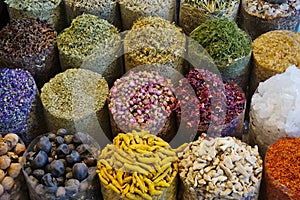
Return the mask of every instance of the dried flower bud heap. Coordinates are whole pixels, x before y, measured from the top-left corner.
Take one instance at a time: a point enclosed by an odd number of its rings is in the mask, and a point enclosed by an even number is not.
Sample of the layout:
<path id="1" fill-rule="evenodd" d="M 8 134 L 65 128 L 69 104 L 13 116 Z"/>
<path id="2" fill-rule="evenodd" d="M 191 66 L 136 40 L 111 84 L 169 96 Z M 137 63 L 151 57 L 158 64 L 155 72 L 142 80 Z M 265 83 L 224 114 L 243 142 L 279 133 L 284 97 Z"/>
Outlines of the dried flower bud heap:
<path id="1" fill-rule="evenodd" d="M 195 121 L 195 117 L 200 117 L 198 121 L 198 134 L 204 133 L 213 134 L 208 136 L 233 136 L 242 138 L 243 126 L 246 101 L 245 96 L 241 89 L 234 82 L 224 82 L 215 74 L 207 70 L 201 69 L 197 69 L 189 72 L 186 76 L 186 80 L 184 79 L 180 80 L 178 88 L 175 89 L 179 95 L 185 96 L 188 90 L 186 87 L 187 82 L 191 85 L 195 92 L 196 96 L 194 97 L 184 98 L 180 100 L 178 105 L 182 106 L 185 105 L 194 105 L 195 101 L 197 105 L 197 110 L 191 108 L 189 109 L 191 113 L 186 119 L 180 119 L 188 122 L 191 127 Z M 178 118 L 181 118 L 181 111 L 177 108 Z"/>
<path id="2" fill-rule="evenodd" d="M 164 19 L 157 17 L 145 17 L 135 22 L 131 30 L 127 32 L 127 33 L 124 39 L 125 65 L 126 72 L 133 68 L 141 65 L 162 64 L 168 67 L 174 68 L 181 73 L 184 74 L 187 72 L 183 65 L 183 58 L 186 50 L 185 45 L 186 41 L 185 36 L 181 31 L 181 29 L 177 27 L 172 23 Z"/>
<path id="3" fill-rule="evenodd" d="M 91 199 L 89 200 L 100 199 L 100 194 L 99 192 L 100 188 L 96 172 L 97 164 L 97 160 L 100 154 L 99 145 L 92 137 L 82 132 L 78 132 L 72 133 L 63 128 L 59 128 L 56 132 L 51 132 L 42 135 L 34 139 L 25 152 L 22 164 L 22 169 L 26 182 L 31 200 L 40 200 L 38 199 L 49 200 L 76 199 Z"/>
<path id="4" fill-rule="evenodd" d="M 44 86 L 41 90 L 41 97 L 42 103 L 45 109 L 45 114 L 48 131 L 60 129 L 60 127 L 64 127 L 69 131 L 75 132 L 76 131 L 82 131 L 91 135 L 99 142 L 104 135 L 99 129 L 100 128 L 110 137 L 110 126 L 108 118 L 109 118 L 107 108 L 106 100 L 109 90 L 106 80 L 99 74 L 85 69 L 70 69 L 57 75 L 48 82 Z"/>
<path id="5" fill-rule="evenodd" d="M 253 41 L 253 57 L 254 63 L 251 79 L 250 89 L 253 94 L 259 83 L 266 80 L 272 76 L 279 73 L 283 73 L 289 66 L 294 65 L 300 68 L 300 33 L 293 32 L 285 30 L 274 30 L 276 31 L 271 31 L 262 35 Z"/>
<path id="6" fill-rule="evenodd" d="M 109 101 L 109 110 L 113 135 L 114 136 L 121 132 L 129 132 L 132 130 L 148 130 L 153 134 L 157 135 L 167 141 L 170 141 L 176 133 L 176 128 L 175 109 L 177 101 L 172 91 L 172 87 L 171 80 L 160 76 L 154 71 L 150 72 L 144 71 L 135 72 L 131 71 L 128 75 L 117 80 L 112 88 L 111 88 L 108 101 Z"/>
<path id="7" fill-rule="evenodd" d="M 249 131 L 250 143 L 258 145 L 261 153 L 264 156 L 269 146 L 279 139 L 287 136 L 292 137 L 300 137 L 300 120 L 299 116 L 300 108 L 299 98 L 300 90 L 300 70 L 294 66 L 290 66 L 284 73 L 276 75 L 261 83 L 257 89 L 256 93 L 252 96 L 250 112 L 250 122 Z"/>
<path id="8" fill-rule="evenodd" d="M 116 0 L 88 0 L 90 1 L 82 0 L 64 0 L 65 6 L 66 6 L 66 10 L 67 24 L 70 24 L 72 19 L 76 18 L 78 16 L 84 14 L 82 13 L 91 14 L 97 16 L 102 19 L 106 20 L 110 23 L 115 25 L 116 27 L 121 28 L 121 21 L 119 8 Z"/>
<path id="9" fill-rule="evenodd" d="M 263 163 L 261 158 L 259 155 L 257 145 L 253 148 L 245 143 L 232 137 L 218 138 L 205 138 L 205 134 L 198 138 L 198 139 L 187 146 L 183 152 L 179 153 L 179 173 L 183 188 L 183 200 L 195 200 L 230 199 L 253 200 L 258 199 L 260 184 L 262 177 Z"/>
<path id="10" fill-rule="evenodd" d="M 300 0 L 278 0 L 280 1 L 272 0 L 266 0 L 262 1 L 252 0 L 242 0 L 241 13 L 241 25 L 244 30 L 248 32 L 252 39 L 255 39 L 261 35 L 269 31 L 276 30 L 285 30 L 296 31 L 299 25 L 300 19 Z"/>
<path id="11" fill-rule="evenodd" d="M 222 76 L 226 80 L 232 80 L 236 82 L 245 92 L 248 84 L 249 63 L 251 55 L 251 40 L 249 36 L 243 31 L 238 27 L 236 23 L 225 18 L 223 19 L 217 19 L 209 20 L 203 23 L 194 30 L 191 34 L 191 38 L 200 44 L 208 53 L 212 58 L 214 62 L 220 71 Z M 198 51 L 192 48 L 199 48 L 192 43 L 189 46 L 189 52 Z"/>
<path id="12" fill-rule="evenodd" d="M 293 200 L 300 199 L 300 158 L 299 160 L 300 152 L 299 153 L 300 145 L 300 138 L 283 138 L 274 143 L 268 150 L 266 154 L 265 161 L 265 168 L 264 168 L 266 180 L 266 191 L 267 199 L 278 200 Z"/>
<path id="13" fill-rule="evenodd" d="M 39 0 L 25 0 L 21 1 L 17 0 L 6 0 L 4 1 L 8 4 L 8 8 L 9 14 L 11 19 L 21 19 L 25 17 L 32 17 L 37 18 L 41 20 L 46 20 L 53 27 L 54 27 L 57 32 L 60 32 L 65 26 L 65 21 L 64 12 L 63 1 L 61 0 L 49 0 L 45 1 Z"/>
<path id="14" fill-rule="evenodd" d="M 37 84 L 38 88 L 41 88 L 45 82 L 46 82 L 59 71 L 59 60 L 57 54 L 56 36 L 56 32 L 44 21 L 36 20 L 32 18 L 24 18 L 26 19 L 13 20 L 6 26 L 0 31 L 0 62 L 2 66 L 6 66 L 10 68 L 21 68 L 26 70 L 30 72 L 34 78 Z"/>
<path id="15" fill-rule="evenodd" d="M 107 145 L 101 153 L 97 171 L 101 184 L 101 188 L 104 200 L 116 200 L 120 199 L 129 200 L 143 199 L 152 200 L 176 200 L 177 189 L 178 159 L 174 150 L 169 145 L 169 144 L 158 137 L 153 135 L 145 131 L 138 132 L 134 131 L 126 134 L 121 133 L 113 139 L 113 145 Z"/>
<path id="16" fill-rule="evenodd" d="M 122 22 L 123 30 L 128 30 L 133 26 L 134 22 L 140 19 L 141 18 L 152 16 L 156 16 L 172 22 L 174 21 L 175 13 L 175 1 L 171 0 L 121 0 L 119 1 L 120 5 L 120 9 Z"/>
<path id="17" fill-rule="evenodd" d="M 240 1 L 236 0 L 187 0 L 181 0 L 180 9 L 180 25 L 183 29 L 186 34 L 189 34 L 202 23 L 207 20 L 217 18 L 221 18 L 225 17 L 232 21 L 235 21 L 237 16 L 239 7 Z"/>
<path id="18" fill-rule="evenodd" d="M 121 64 L 116 61 L 121 49 L 121 45 L 120 36 L 117 28 L 105 20 L 90 14 L 82 14 L 74 19 L 70 27 L 66 28 L 63 32 L 59 34 L 57 40 L 62 71 L 71 68 L 82 68 L 91 70 L 100 73 L 108 82 L 111 87 L 116 78 L 118 78 L 124 73 Z"/>
<path id="19" fill-rule="evenodd" d="M 0 135 L 0 200 L 13 199 L 19 200 L 23 199 L 25 200 L 29 199 L 26 186 L 24 184 L 24 178 L 21 172 L 21 163 L 22 157 L 26 149 L 25 145 L 17 134 L 9 133 L 4 136 Z"/>
<path id="20" fill-rule="evenodd" d="M 15 69 L 1 68 L 0 73 L 0 133 L 4 134 L 5 133 L 13 132 L 19 135 L 26 144 L 29 144 L 31 140 L 43 131 L 43 127 L 44 123 L 43 119 L 42 106 L 39 97 L 37 88 L 33 78 L 29 72 L 19 69 Z"/>

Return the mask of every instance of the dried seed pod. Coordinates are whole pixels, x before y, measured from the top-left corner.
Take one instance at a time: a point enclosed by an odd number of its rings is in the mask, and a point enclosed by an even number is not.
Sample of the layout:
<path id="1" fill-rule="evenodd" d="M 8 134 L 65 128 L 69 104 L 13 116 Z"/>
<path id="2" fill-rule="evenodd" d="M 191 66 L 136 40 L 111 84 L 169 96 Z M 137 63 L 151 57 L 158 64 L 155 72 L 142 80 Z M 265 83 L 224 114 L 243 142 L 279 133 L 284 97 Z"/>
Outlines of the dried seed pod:
<path id="1" fill-rule="evenodd" d="M 3 155 L 7 153 L 9 149 L 8 150 L 8 146 L 7 143 L 3 142 L 0 142 L 0 155 Z"/>
<path id="2" fill-rule="evenodd" d="M 24 151 L 25 153 L 26 148 L 24 144 L 18 143 L 17 143 L 14 149 L 14 153 L 15 153 L 20 156 Z"/>
<path id="3" fill-rule="evenodd" d="M 6 169 L 10 166 L 11 162 L 11 160 L 7 155 L 4 155 L 0 156 L 0 169 L 6 170 L 4 169 Z"/>
<path id="4" fill-rule="evenodd" d="M 5 190 L 10 191 L 13 187 L 15 183 L 14 179 L 12 177 L 8 176 L 7 176 L 2 180 L 1 184 Z"/>
<path id="5" fill-rule="evenodd" d="M 21 169 L 21 164 L 19 163 L 11 163 L 11 164 L 8 170 L 7 171 L 8 175 L 13 178 L 15 178 L 19 176 Z"/>

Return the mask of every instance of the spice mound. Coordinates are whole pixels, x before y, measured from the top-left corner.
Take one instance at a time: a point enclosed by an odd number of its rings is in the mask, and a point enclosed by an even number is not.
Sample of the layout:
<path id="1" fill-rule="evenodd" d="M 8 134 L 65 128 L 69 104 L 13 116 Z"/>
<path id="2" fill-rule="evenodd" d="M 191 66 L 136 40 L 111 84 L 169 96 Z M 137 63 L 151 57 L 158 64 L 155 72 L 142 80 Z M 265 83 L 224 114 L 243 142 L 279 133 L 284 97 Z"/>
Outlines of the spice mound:
<path id="1" fill-rule="evenodd" d="M 279 140 L 270 147 L 267 152 L 265 160 L 265 166 L 266 188 L 266 192 L 268 199 L 278 200 L 295 199 L 300 199 L 300 150 L 300 138 L 285 138 Z"/>
<path id="2" fill-rule="evenodd" d="M 187 106 L 191 114 L 186 117 L 179 120 L 186 122 L 191 126 L 196 122 L 194 117 L 200 117 L 198 121 L 198 134 L 205 132 L 210 136 L 214 136 L 210 134 L 217 134 L 217 136 L 233 136 L 241 138 L 242 136 L 245 107 L 246 102 L 245 95 L 239 87 L 233 82 L 223 82 L 222 79 L 215 74 L 205 69 L 196 69 L 191 71 L 186 75 L 186 79 L 180 80 L 178 88 L 176 89 L 177 93 L 183 96 L 187 96 L 188 89 L 187 84 L 190 84 L 195 92 L 195 96 L 194 97 L 190 95 L 186 98 L 182 98 L 179 102 L 180 107 L 183 106 Z M 178 117 L 181 117 L 181 110 L 177 108 Z M 197 102 L 196 109 L 192 107 Z"/>
<path id="3" fill-rule="evenodd" d="M 28 199 L 28 195 L 24 186 L 24 178 L 21 172 L 21 165 L 22 157 L 26 149 L 24 144 L 19 137 L 19 136 L 13 133 L 9 133 L 4 136 L 0 135 L 0 182 L 1 180 L 0 189 L 0 199 Z"/>
<path id="4" fill-rule="evenodd" d="M 249 135 L 251 143 L 258 145 L 263 156 L 266 152 L 267 148 L 279 139 L 287 136 L 292 137 L 300 137 L 300 121 L 299 117 L 300 107 L 299 99 L 300 87 L 300 69 L 294 66 L 292 66 L 287 69 L 285 73 L 279 74 L 272 77 L 264 82 L 261 82 L 256 92 L 253 96 L 251 101 L 250 120 Z"/>
<path id="5" fill-rule="evenodd" d="M 168 200 L 166 199 L 176 200 L 177 186 L 178 160 L 176 153 L 169 145 L 169 144 L 158 137 L 144 131 L 139 132 L 133 131 L 130 133 L 121 133 L 113 139 L 113 144 L 106 146 L 101 153 L 97 172 L 101 182 L 101 188 L 104 200 L 116 200 L 121 198 L 126 200 L 130 199 L 134 200 L 139 199 L 145 199 L 149 200 L 153 199 Z"/>
<path id="6" fill-rule="evenodd" d="M 259 155 L 257 146 L 252 147 L 232 137 L 218 138 L 205 138 L 204 134 L 193 142 L 188 145 L 183 152 L 179 153 L 179 170 L 180 178 L 183 184 L 183 199 L 245 199 L 257 199 L 258 197 L 260 184 L 262 176 L 263 163 L 261 158 Z"/>
<path id="7" fill-rule="evenodd" d="M 36 138 L 28 147 L 24 155 L 23 163 L 22 167 L 29 191 L 31 199 L 35 200 L 42 199 L 96 199 L 98 196 L 99 185 L 96 172 L 97 159 L 100 153 L 98 144 L 88 135 L 82 132 L 71 133 L 62 128 L 54 132 L 47 133 Z"/>
<path id="8" fill-rule="evenodd" d="M 108 105 L 110 113 L 113 135 L 115 135 L 121 132 L 128 132 L 132 130 L 148 130 L 153 134 L 160 136 L 167 141 L 171 140 L 176 132 L 176 125 L 175 112 L 174 110 L 176 106 L 177 100 L 174 95 L 171 80 L 158 75 L 157 71 L 146 72 L 148 71 L 140 71 L 136 72 L 130 71 L 127 76 L 125 76 L 115 82 L 113 87 L 111 88 L 108 101 Z"/>

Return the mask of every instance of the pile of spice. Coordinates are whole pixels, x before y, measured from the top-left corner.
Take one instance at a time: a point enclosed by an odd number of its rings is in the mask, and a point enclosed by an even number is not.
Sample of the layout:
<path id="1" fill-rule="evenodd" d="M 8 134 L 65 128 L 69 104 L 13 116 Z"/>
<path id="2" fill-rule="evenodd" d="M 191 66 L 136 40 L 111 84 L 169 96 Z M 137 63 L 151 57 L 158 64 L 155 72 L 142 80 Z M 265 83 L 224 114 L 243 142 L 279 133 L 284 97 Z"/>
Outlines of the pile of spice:
<path id="1" fill-rule="evenodd" d="M 103 0 L 105 1 L 92 0 L 88 1 L 84 0 L 64 0 L 66 9 L 67 24 L 70 24 L 72 20 L 78 16 L 84 14 L 82 13 L 91 14 L 97 16 L 102 19 L 106 20 L 110 23 L 115 25 L 116 27 L 121 28 L 121 23 L 119 7 L 117 5 L 117 1 L 115 0 Z"/>
<path id="2" fill-rule="evenodd" d="M 240 0 L 181 0 L 180 9 L 180 25 L 183 29 L 186 34 L 189 34 L 202 23 L 210 19 L 219 18 L 227 18 L 232 21 L 235 21 L 237 17 Z"/>
<path id="3" fill-rule="evenodd" d="M 253 41 L 253 68 L 251 76 L 250 86 L 250 90 L 251 94 L 253 94 L 259 83 L 266 80 L 274 75 L 279 73 L 283 73 L 289 66 L 294 65 L 300 68 L 300 33 L 293 32 L 285 30 L 274 30 L 276 31 L 271 31 L 262 35 Z"/>
<path id="4" fill-rule="evenodd" d="M 123 30 L 128 30 L 133 26 L 134 22 L 140 19 L 141 18 L 152 16 L 156 16 L 172 22 L 173 20 L 174 22 L 175 12 L 175 7 L 176 2 L 172 0 L 121 0 L 119 1 L 120 5 L 120 9 L 122 22 Z"/>
<path id="5" fill-rule="evenodd" d="M 170 141 L 176 133 L 177 126 L 176 125 L 175 109 L 177 101 L 173 93 L 173 88 L 170 79 L 159 76 L 156 71 L 149 72 L 145 71 L 134 72 L 130 71 L 127 75 L 117 80 L 112 88 L 111 88 L 108 100 L 112 131 L 113 136 L 115 136 L 119 133 L 124 132 L 129 132 L 133 130 L 146 130 L 162 138 L 166 141 Z"/>
<path id="6" fill-rule="evenodd" d="M 33 78 L 29 72 L 19 69 L 14 69 L 2 68 L 0 71 L 0 130 L 0 134 L 9 133 L 15 133 L 19 135 L 26 144 L 29 144 L 31 140 L 43 131 L 44 127 L 43 119 L 42 114 L 42 106 L 39 97 L 37 88 Z"/>
<path id="7" fill-rule="evenodd" d="M 21 165 L 23 153 L 25 152 L 26 148 L 24 144 L 17 134 L 9 133 L 4 136 L 0 135 L 0 199 L 14 199 L 18 200 L 22 199 L 26 200 L 30 198 L 29 197 L 27 191 L 26 185 L 24 185 L 24 178 L 21 172 Z"/>
<path id="8" fill-rule="evenodd" d="M 279 139 L 287 136 L 292 137 L 300 137 L 300 121 L 299 117 L 300 107 L 299 99 L 300 89 L 300 70 L 294 66 L 292 66 L 287 69 L 285 73 L 279 74 L 272 77 L 264 82 L 261 82 L 253 96 L 251 101 L 250 120 L 249 135 L 251 143 L 258 145 L 263 156 L 264 156 L 269 146 Z"/>
<path id="9" fill-rule="evenodd" d="M 23 19 L 11 20 L 11 22 L 0 31 L 0 65 L 12 68 L 21 68 L 26 70 L 30 72 L 34 78 L 37 84 L 38 88 L 41 88 L 45 82 L 46 82 L 60 70 L 59 65 L 59 61 L 57 53 L 56 37 L 56 33 L 51 26 L 44 21 L 37 20 L 32 18 L 25 18 Z"/>
<path id="10" fill-rule="evenodd" d="M 133 68 L 141 65 L 152 64 L 163 64 L 167 67 L 171 67 L 183 74 L 187 71 L 186 70 L 183 65 L 183 58 L 186 50 L 185 46 L 186 40 L 185 35 L 181 31 L 181 29 L 175 26 L 175 24 L 168 21 L 164 19 L 157 17 L 146 17 L 135 22 L 132 28 L 126 35 L 124 39 L 125 67 L 126 72 Z"/>
<path id="11" fill-rule="evenodd" d="M 251 40 L 249 36 L 243 31 L 238 27 L 236 23 L 225 18 L 221 19 L 216 19 L 208 20 L 196 28 L 191 34 L 191 38 L 200 44 L 208 53 L 212 58 L 220 71 L 223 78 L 226 79 L 235 81 L 245 92 L 248 84 L 249 63 L 251 55 Z M 189 45 L 189 52 L 198 50 L 192 48 L 198 48 L 198 46 Z"/>
<path id="12" fill-rule="evenodd" d="M 108 118 L 109 118 L 107 108 L 106 100 L 109 90 L 108 85 L 104 78 L 100 74 L 84 69 L 70 69 L 57 75 L 48 82 L 44 86 L 41 90 L 41 97 L 42 103 L 45 109 L 45 115 L 48 131 L 56 130 L 63 126 L 69 131 L 73 132 L 78 131 L 82 131 L 89 134 L 99 142 L 105 135 L 110 136 L 110 124 Z"/>
<path id="13" fill-rule="evenodd" d="M 9 15 L 11 19 L 20 19 L 29 17 L 33 17 L 42 20 L 46 20 L 49 24 L 53 26 L 57 32 L 60 32 L 65 26 L 65 21 L 64 10 L 63 1 L 61 0 L 49 0 L 45 1 L 39 0 L 25 0 L 21 1 L 17 0 L 4 0 L 5 4 L 6 2 L 8 6 Z"/>
<path id="14" fill-rule="evenodd" d="M 80 67 L 94 71 L 99 73 L 112 85 L 116 78 L 119 78 L 123 73 L 123 67 L 116 61 L 119 55 L 121 48 L 121 41 L 118 29 L 107 21 L 90 14 L 82 14 L 74 19 L 70 27 L 66 28 L 63 32 L 59 34 L 57 40 L 62 71 L 71 68 L 78 68 Z"/>
<path id="15" fill-rule="evenodd" d="M 105 200 L 111 199 L 112 200 L 124 199 L 129 200 L 143 199 L 152 200 L 158 199 L 163 200 L 177 200 L 177 189 L 178 159 L 174 150 L 170 147 L 168 143 L 146 131 L 137 132 L 133 131 L 125 134 L 121 133 L 115 137 L 112 144 L 107 146 L 102 150 L 98 164 L 98 168 L 97 172 L 100 180 L 102 193 Z"/>
<path id="16" fill-rule="evenodd" d="M 253 147 L 236 139 L 231 137 L 219 138 L 205 138 L 205 134 L 198 138 L 198 139 L 187 146 L 183 152 L 179 153 L 179 173 L 183 189 L 182 200 L 201 199 L 222 199 L 226 200 L 233 199 L 239 199 L 244 200 L 249 199 L 253 200 L 258 199 L 260 184 L 262 178 L 263 162 L 259 155 L 257 146 Z"/>
<path id="17" fill-rule="evenodd" d="M 97 160 L 100 153 L 99 146 L 95 140 L 88 135 L 82 132 L 77 132 L 73 133 L 69 132 L 65 129 L 61 128 L 55 132 L 50 132 L 37 137 L 28 147 L 24 155 L 22 166 L 22 168 L 29 191 L 30 197 L 33 200 L 46 199 L 44 200 L 63 199 L 99 199 L 99 182 L 96 173 Z"/>
<path id="18" fill-rule="evenodd" d="M 296 31 L 299 25 L 300 19 L 300 0 L 294 0 L 274 1 L 260 0 L 262 1 L 252 0 L 242 0 L 241 13 L 241 24 L 242 28 L 247 31 L 253 40 L 262 34 L 272 30 L 285 30 Z"/>
<path id="19" fill-rule="evenodd" d="M 191 71 L 186 75 L 186 79 L 180 80 L 175 92 L 179 95 L 188 97 L 186 98 L 180 98 L 178 106 L 176 110 L 180 121 L 187 122 L 188 126 L 192 126 L 196 123 L 198 123 L 198 135 L 204 132 L 213 137 L 220 136 L 234 136 L 241 139 L 243 132 L 243 126 L 245 113 L 246 101 L 245 95 L 239 87 L 233 82 L 223 82 L 219 76 L 205 69 L 196 69 Z M 184 106 L 187 107 L 186 109 L 190 110 L 190 114 L 182 118 L 180 107 Z M 188 89 L 187 83 L 191 85 L 195 92 L 195 96 L 187 95 Z M 196 110 L 194 107 L 196 102 Z M 198 120 L 194 120 L 197 116 Z"/>
<path id="20" fill-rule="evenodd" d="M 285 138 L 279 140 L 270 147 L 267 152 L 264 165 L 265 165 L 264 172 L 265 170 L 266 184 L 266 194 L 268 199 L 278 200 L 300 199 L 300 154 L 299 150 L 300 146 L 300 138 Z"/>

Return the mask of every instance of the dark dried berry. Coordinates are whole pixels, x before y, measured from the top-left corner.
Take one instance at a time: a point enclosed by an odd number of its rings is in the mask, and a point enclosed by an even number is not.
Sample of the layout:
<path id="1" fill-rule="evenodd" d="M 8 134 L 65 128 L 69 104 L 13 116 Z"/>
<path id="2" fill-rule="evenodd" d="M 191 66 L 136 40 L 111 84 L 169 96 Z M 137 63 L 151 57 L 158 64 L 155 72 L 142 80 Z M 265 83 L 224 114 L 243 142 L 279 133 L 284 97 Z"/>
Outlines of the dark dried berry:
<path id="1" fill-rule="evenodd" d="M 33 160 L 31 162 L 31 164 L 30 162 L 32 168 L 34 169 L 41 168 L 46 165 L 47 161 L 48 161 L 48 157 L 47 153 L 41 150 L 35 155 L 35 156 Z"/>
<path id="2" fill-rule="evenodd" d="M 71 164 L 75 163 L 80 162 L 80 155 L 76 150 L 72 150 L 71 154 L 67 155 L 66 157 L 66 161 L 70 164 Z"/>
<path id="3" fill-rule="evenodd" d="M 64 136 L 67 135 L 67 130 L 62 128 L 61 128 L 57 130 L 56 135 L 60 136 Z"/>
<path id="4" fill-rule="evenodd" d="M 61 144 L 61 146 L 60 144 L 56 150 L 56 153 L 58 156 L 63 155 L 68 155 L 70 152 L 70 150 L 67 144 Z"/>
<path id="5" fill-rule="evenodd" d="M 44 169 L 46 173 L 51 173 L 51 171 L 50 164 L 47 164 Z"/>
<path id="6" fill-rule="evenodd" d="M 55 142 L 59 145 L 64 143 L 64 141 L 63 137 L 59 136 L 57 136 L 55 140 Z"/>
<path id="7" fill-rule="evenodd" d="M 72 171 L 73 177 L 79 180 L 80 181 L 85 180 L 83 179 L 87 178 L 88 174 L 88 166 L 87 168 L 86 164 L 82 163 L 77 163 L 73 165 Z"/>
<path id="8" fill-rule="evenodd" d="M 70 179 L 66 181 L 65 186 L 74 186 L 79 187 L 80 183 L 77 179 Z"/>
<path id="9" fill-rule="evenodd" d="M 55 179 L 58 185 L 62 186 L 63 184 L 64 186 L 64 182 L 65 180 L 63 176 L 56 178 Z"/>
<path id="10" fill-rule="evenodd" d="M 83 144 L 79 145 L 76 149 L 78 152 L 78 153 L 82 155 L 83 154 L 87 154 L 92 153 L 92 151 L 89 145 L 87 144 Z"/>
<path id="11" fill-rule="evenodd" d="M 97 164 L 97 159 L 92 155 L 90 154 L 86 156 L 85 155 L 83 159 L 84 163 L 88 166 L 96 166 Z"/>
<path id="12" fill-rule="evenodd" d="M 86 144 L 88 142 L 88 138 L 86 134 L 81 132 L 76 132 L 73 137 L 73 142 L 79 144 Z"/>
<path id="13" fill-rule="evenodd" d="M 32 173 L 32 175 L 36 178 L 40 180 L 45 174 L 45 171 L 41 169 L 35 169 Z"/>
<path id="14" fill-rule="evenodd" d="M 37 151 L 42 150 L 46 152 L 47 153 L 49 153 L 52 147 L 52 145 L 48 137 L 44 136 L 42 136 L 39 140 L 36 145 Z"/>
<path id="15" fill-rule="evenodd" d="M 48 187 L 52 187 L 57 186 L 57 185 L 56 181 L 55 181 L 50 173 L 48 173 L 44 175 L 41 180 L 42 184 L 43 184 Z"/>
<path id="16" fill-rule="evenodd" d="M 64 138 L 66 144 L 71 144 L 73 140 L 73 135 L 65 135 Z"/>
<path id="17" fill-rule="evenodd" d="M 55 160 L 51 162 L 50 165 L 51 174 L 55 177 L 58 177 L 64 175 L 65 172 L 65 168 L 63 162 L 60 160 Z"/>

